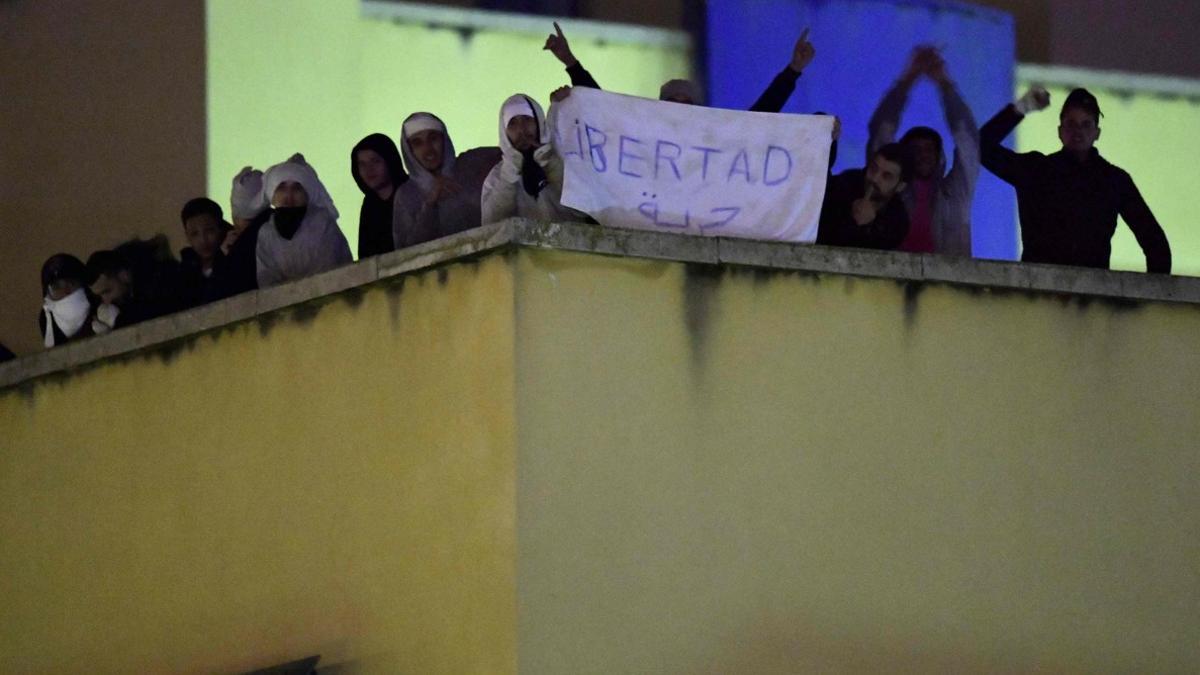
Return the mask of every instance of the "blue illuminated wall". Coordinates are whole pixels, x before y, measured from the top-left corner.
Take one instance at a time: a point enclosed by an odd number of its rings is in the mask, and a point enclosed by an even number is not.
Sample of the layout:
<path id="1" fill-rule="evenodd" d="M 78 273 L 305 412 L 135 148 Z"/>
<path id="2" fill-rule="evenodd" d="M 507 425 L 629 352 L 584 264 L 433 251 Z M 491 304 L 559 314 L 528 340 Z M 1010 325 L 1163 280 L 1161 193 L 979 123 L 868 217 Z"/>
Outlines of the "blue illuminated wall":
<path id="1" fill-rule="evenodd" d="M 706 58 L 710 104 L 720 108 L 747 109 L 776 74 L 789 62 L 795 41 L 805 27 L 811 27 L 810 37 L 817 53 L 784 111 L 798 113 L 824 111 L 841 117 L 843 130 L 835 172 L 864 166 L 868 121 L 879 101 L 904 68 L 914 45 L 930 43 L 942 46 L 949 70 L 980 125 L 1012 99 L 1015 60 L 1014 23 L 1007 13 L 956 2 L 929 0 L 708 0 Z M 1013 190 L 985 170 L 981 170 L 973 213 L 973 244 L 976 257 L 1015 259 L 1018 251 Z M 914 87 L 899 131 L 922 124 L 937 129 L 947 141 L 947 152 L 953 149 L 936 89 L 924 79 Z"/>

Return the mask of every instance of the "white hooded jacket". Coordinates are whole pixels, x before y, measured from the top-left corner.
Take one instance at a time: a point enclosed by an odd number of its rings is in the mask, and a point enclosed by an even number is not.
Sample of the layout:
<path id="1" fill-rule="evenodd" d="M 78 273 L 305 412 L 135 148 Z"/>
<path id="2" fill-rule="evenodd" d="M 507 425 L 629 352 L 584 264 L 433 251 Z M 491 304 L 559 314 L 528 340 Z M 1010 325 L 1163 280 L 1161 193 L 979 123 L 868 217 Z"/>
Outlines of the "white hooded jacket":
<path id="1" fill-rule="evenodd" d="M 499 141 L 503 159 L 488 175 L 482 190 L 482 224 L 486 225 L 516 216 L 528 218 L 542 222 L 584 221 L 586 216 L 561 205 L 561 195 L 563 183 L 563 161 L 551 144 L 552 130 L 540 105 L 533 99 L 522 94 L 516 94 L 505 101 L 501 107 L 499 119 Z M 536 198 L 529 195 L 522 185 L 521 170 L 525 157 L 513 146 L 506 133 L 507 125 L 513 117 L 524 114 L 533 116 L 538 126 L 539 146 L 535 151 L 533 157 L 546 173 L 547 183 Z"/>
<path id="2" fill-rule="evenodd" d="M 269 201 L 281 183 L 291 181 L 299 183 L 308 195 L 307 210 L 296 233 L 290 240 L 280 235 L 275 225 L 274 214 L 259 231 L 256 250 L 258 287 L 263 288 L 326 271 L 352 262 L 353 258 L 346 239 L 337 224 L 338 212 L 329 194 L 312 168 L 298 155 L 267 170 L 263 177 L 263 197 Z"/>
<path id="3" fill-rule="evenodd" d="M 480 224 L 480 195 L 484 174 L 497 160 L 495 148 L 475 148 L 456 157 L 453 143 L 444 123 L 438 117 L 426 112 L 418 112 L 408 117 L 402 126 L 400 149 L 410 179 L 397 189 L 393 202 L 393 240 L 397 249 L 411 246 L 476 227 Z M 435 188 L 436 176 L 423 167 L 412 152 L 407 132 L 411 126 L 440 129 L 443 135 L 443 162 L 439 174 L 457 184 L 462 189 L 431 204 L 427 202 L 427 197 Z"/>

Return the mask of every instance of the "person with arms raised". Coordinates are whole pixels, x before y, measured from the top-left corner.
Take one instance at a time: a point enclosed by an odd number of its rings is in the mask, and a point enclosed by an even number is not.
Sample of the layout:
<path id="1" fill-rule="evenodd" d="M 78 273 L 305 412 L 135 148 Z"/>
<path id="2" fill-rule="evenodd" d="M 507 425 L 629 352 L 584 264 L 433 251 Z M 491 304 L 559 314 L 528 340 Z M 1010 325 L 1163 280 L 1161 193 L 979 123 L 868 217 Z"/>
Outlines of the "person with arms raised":
<path id="1" fill-rule="evenodd" d="M 1105 160 L 1094 146 L 1101 136 L 1099 122 L 1102 116 L 1097 99 L 1085 89 L 1072 90 L 1060 110 L 1059 138 L 1063 148 L 1049 156 L 1039 152 L 1017 153 L 1000 145 L 1005 137 L 1030 113 L 1050 107 L 1050 97 L 1044 88 L 1034 87 L 1015 103 L 1008 105 L 981 128 L 981 154 L 983 166 L 1016 189 L 1023 247 L 1021 261 L 1109 269 L 1112 239 L 1119 216 L 1125 219 L 1146 256 L 1147 272 L 1170 274 L 1172 261 L 1168 239 L 1128 173 Z"/>
<path id="2" fill-rule="evenodd" d="M 921 46 L 914 50 L 909 65 L 894 86 L 884 96 L 869 123 L 868 153 L 894 141 L 911 88 L 923 76 L 935 84 L 940 94 L 943 109 L 954 143 L 954 163 L 947 173 L 943 139 L 938 132 L 927 126 L 911 127 L 898 141 L 913 158 L 913 178 L 901 196 L 910 218 L 910 230 L 898 250 L 919 253 L 936 253 L 969 257 L 972 253 L 971 240 L 971 213 L 975 187 L 980 168 L 979 133 L 973 114 L 947 72 L 945 61 L 935 47 Z"/>

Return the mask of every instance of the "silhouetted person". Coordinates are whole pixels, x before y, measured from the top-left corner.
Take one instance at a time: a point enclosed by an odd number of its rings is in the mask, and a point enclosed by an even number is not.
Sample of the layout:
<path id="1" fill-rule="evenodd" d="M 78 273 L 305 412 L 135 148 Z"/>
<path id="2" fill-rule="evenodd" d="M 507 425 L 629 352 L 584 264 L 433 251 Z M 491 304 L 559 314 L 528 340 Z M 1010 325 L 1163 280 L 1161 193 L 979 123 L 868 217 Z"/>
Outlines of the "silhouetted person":
<path id="1" fill-rule="evenodd" d="M 1063 149 L 1047 156 L 1039 152 L 1017 153 L 1001 146 L 1003 139 L 1031 112 L 1043 110 L 1051 104 L 1048 92 L 1036 86 L 1015 103 L 1004 108 L 981 128 L 981 151 L 983 166 L 1016 189 L 1021 225 L 1022 261 L 1109 269 L 1112 238 L 1121 215 L 1133 232 L 1146 257 L 1148 272 L 1170 273 L 1171 253 L 1168 240 L 1128 173 L 1104 160 L 1094 146 L 1101 134 L 1099 122 L 1102 115 L 1096 98 L 1084 88 L 1071 91 L 1060 112 L 1059 136 Z"/>

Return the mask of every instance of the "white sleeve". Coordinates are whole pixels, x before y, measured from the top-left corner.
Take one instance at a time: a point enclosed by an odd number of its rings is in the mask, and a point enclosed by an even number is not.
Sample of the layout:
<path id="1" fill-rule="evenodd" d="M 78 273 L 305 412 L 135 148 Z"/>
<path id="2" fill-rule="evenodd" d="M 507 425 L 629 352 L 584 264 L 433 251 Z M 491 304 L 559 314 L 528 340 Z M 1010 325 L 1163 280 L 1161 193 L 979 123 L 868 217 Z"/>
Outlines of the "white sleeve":
<path id="1" fill-rule="evenodd" d="M 517 195 L 516 191 L 519 187 L 519 173 L 516 174 L 517 180 L 511 181 L 510 172 L 504 170 L 507 163 L 505 159 L 492 168 L 484 182 L 482 188 L 481 197 L 482 225 L 488 225 L 517 215 Z"/>

